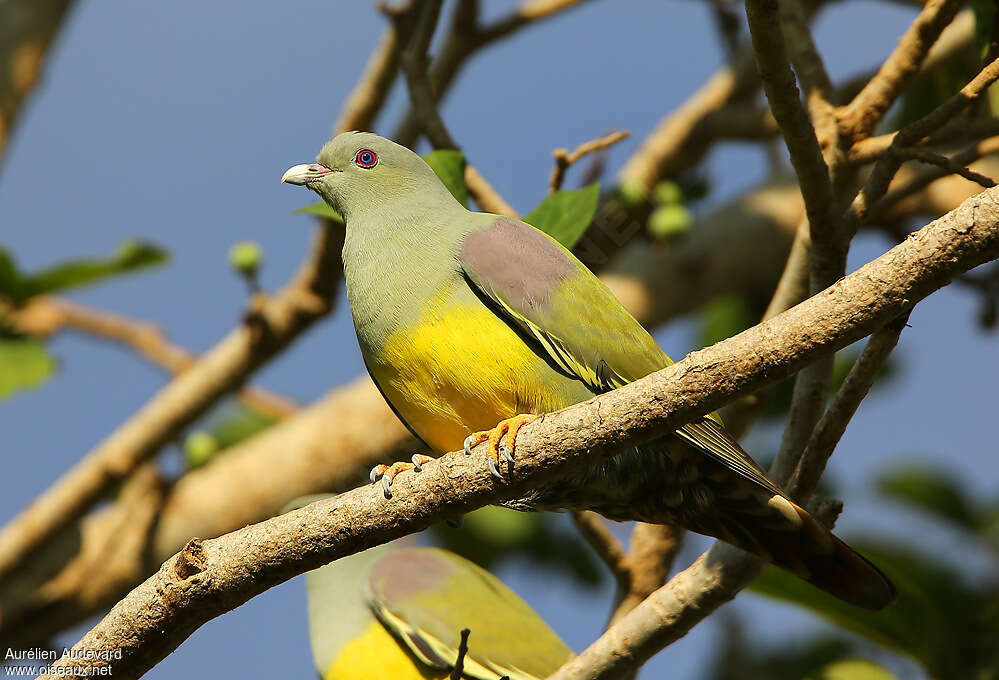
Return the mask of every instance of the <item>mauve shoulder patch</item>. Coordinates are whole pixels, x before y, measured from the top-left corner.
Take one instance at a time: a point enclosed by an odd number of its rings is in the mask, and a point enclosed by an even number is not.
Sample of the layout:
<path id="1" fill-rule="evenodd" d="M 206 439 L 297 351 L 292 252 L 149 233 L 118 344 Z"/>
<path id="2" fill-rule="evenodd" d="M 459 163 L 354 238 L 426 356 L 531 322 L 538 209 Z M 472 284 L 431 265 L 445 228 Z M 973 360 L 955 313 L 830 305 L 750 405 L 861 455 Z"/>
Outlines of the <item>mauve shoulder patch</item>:
<path id="1" fill-rule="evenodd" d="M 526 315 L 529 309 L 544 306 L 555 288 L 564 280 L 575 273 L 576 269 L 568 256 L 541 233 L 532 227 L 508 218 L 499 218 L 489 228 L 466 235 L 459 255 L 469 276 L 485 289 L 500 297 L 515 310 Z"/>

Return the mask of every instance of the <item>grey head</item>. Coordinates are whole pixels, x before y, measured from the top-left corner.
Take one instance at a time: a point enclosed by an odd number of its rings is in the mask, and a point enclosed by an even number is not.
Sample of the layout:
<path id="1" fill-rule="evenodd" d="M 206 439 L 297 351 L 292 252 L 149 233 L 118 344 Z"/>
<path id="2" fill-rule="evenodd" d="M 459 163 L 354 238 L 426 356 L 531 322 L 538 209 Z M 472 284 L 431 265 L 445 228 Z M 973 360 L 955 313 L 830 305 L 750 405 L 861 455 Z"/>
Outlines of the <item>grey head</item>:
<path id="1" fill-rule="evenodd" d="M 372 133 L 362 132 L 347 132 L 336 136 L 325 144 L 317 156 L 317 163 L 295 165 L 284 174 L 282 182 L 305 186 L 314 191 L 349 222 L 373 212 L 384 215 L 387 209 L 392 211 L 397 218 L 407 214 L 414 215 L 426 210 L 452 209 L 460 206 L 426 162 L 410 149 Z"/>

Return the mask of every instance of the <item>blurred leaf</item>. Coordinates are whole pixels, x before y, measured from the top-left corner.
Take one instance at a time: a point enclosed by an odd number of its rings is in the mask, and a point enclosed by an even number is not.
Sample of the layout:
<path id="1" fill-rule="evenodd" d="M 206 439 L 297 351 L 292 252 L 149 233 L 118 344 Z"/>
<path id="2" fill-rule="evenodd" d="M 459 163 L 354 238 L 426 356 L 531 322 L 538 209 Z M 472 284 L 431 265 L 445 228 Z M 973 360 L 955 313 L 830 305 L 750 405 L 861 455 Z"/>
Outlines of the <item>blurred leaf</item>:
<path id="1" fill-rule="evenodd" d="M 739 333 L 757 322 L 761 315 L 753 306 L 747 296 L 736 295 L 717 298 L 707 303 L 702 309 L 700 317 L 699 346 L 704 347 L 714 344 Z"/>
<path id="2" fill-rule="evenodd" d="M 47 380 L 55 370 L 56 364 L 42 343 L 32 339 L 9 336 L 0 336 L 0 399 L 4 399 L 21 390 L 37 387 Z"/>
<path id="3" fill-rule="evenodd" d="M 882 569 L 895 584 L 899 594 L 896 603 L 879 612 L 868 611 L 847 604 L 819 590 L 781 569 L 767 567 L 751 588 L 758 593 L 798 604 L 843 627 L 868 639 L 906 653 L 923 663 L 932 676 L 940 680 L 969 678 L 992 662 L 995 651 L 994 641 L 999 632 L 984 616 L 987 602 L 996 596 L 996 592 L 971 589 L 965 582 L 965 578 L 948 564 L 904 546 L 862 545 L 858 543 L 856 547 Z"/>
<path id="4" fill-rule="evenodd" d="M 15 301 L 22 299 L 23 279 L 12 256 L 4 249 L 0 247 L 0 295 Z"/>
<path id="5" fill-rule="evenodd" d="M 111 257 L 102 259 L 79 259 L 69 260 L 36 273 L 24 276 L 19 301 L 38 295 L 90 284 L 105 278 L 131 272 L 165 262 L 168 256 L 165 250 L 151 244 L 135 241 L 128 241 L 121 244 Z"/>
<path id="6" fill-rule="evenodd" d="M 741 618 L 732 614 L 730 609 L 729 615 L 721 614 L 724 633 L 717 653 L 713 655 L 712 670 L 706 675 L 713 680 L 800 680 L 808 674 L 824 667 L 833 662 L 854 654 L 855 644 L 841 637 L 830 635 L 822 635 L 803 640 L 795 639 L 771 646 L 747 639 L 747 627 Z"/>
<path id="7" fill-rule="evenodd" d="M 782 418 L 788 413 L 793 393 L 794 377 L 779 382 L 773 387 L 772 396 L 766 402 L 760 416 L 766 418 Z M 830 394 L 834 394 L 844 382 L 859 354 L 857 350 L 846 350 L 836 354 L 830 384 Z M 882 365 L 872 389 L 874 391 L 885 385 L 897 372 L 897 359 L 891 355 Z"/>
<path id="8" fill-rule="evenodd" d="M 585 187 L 574 190 L 560 190 L 548 196 L 533 210 L 527 215 L 522 220 L 547 233 L 568 249 L 573 248 L 589 226 L 596 212 L 599 198 L 599 183 L 595 182 Z"/>
<path id="9" fill-rule="evenodd" d="M 189 468 L 197 467 L 210 461 L 227 449 L 272 426 L 276 421 L 272 418 L 252 410 L 240 403 L 234 402 L 225 406 L 216 414 L 208 418 L 205 427 L 194 432 L 184 441 L 185 458 Z"/>
<path id="10" fill-rule="evenodd" d="M 947 521 L 972 532 L 978 532 L 985 524 L 985 518 L 965 499 L 965 492 L 957 482 L 944 471 L 910 465 L 902 465 L 882 472 L 877 479 L 877 487 L 881 494 L 941 520 Z"/>
<path id="11" fill-rule="evenodd" d="M 460 527 L 456 528 L 445 525 L 435 525 L 433 532 L 438 544 L 488 569 L 504 559 L 521 558 L 548 570 L 560 572 L 559 576 L 569 575 L 584 585 L 594 585 L 600 582 L 602 574 L 591 551 L 568 524 L 561 528 L 554 515 L 547 513 L 527 513 L 489 505 L 465 516 Z"/>
<path id="12" fill-rule="evenodd" d="M 324 201 L 319 201 L 295 210 L 292 214 L 308 214 L 332 220 L 339 223 L 343 222 L 342 217 L 337 213 Z"/>
<path id="13" fill-rule="evenodd" d="M 977 52 L 981 59 L 985 57 L 996 30 L 996 7 L 995 0 L 970 0 L 970 4 L 975 20 L 975 28 L 974 35 Z"/>
<path id="14" fill-rule="evenodd" d="M 466 159 L 460 151 L 452 150 L 437 150 L 424 155 L 423 158 L 439 177 L 451 193 L 463 206 L 468 207 L 467 189 L 465 179 Z"/>
<path id="15" fill-rule="evenodd" d="M 897 114 L 888 125 L 891 129 L 897 129 L 923 117 L 961 89 L 970 78 L 967 65 L 960 59 L 953 59 L 942 62 L 928 72 L 921 72 L 903 92 Z"/>
<path id="16" fill-rule="evenodd" d="M 818 672 L 807 676 L 805 680 L 897 680 L 897 676 L 881 666 L 871 661 L 864 659 L 848 659 L 835 662 L 826 666 Z"/>

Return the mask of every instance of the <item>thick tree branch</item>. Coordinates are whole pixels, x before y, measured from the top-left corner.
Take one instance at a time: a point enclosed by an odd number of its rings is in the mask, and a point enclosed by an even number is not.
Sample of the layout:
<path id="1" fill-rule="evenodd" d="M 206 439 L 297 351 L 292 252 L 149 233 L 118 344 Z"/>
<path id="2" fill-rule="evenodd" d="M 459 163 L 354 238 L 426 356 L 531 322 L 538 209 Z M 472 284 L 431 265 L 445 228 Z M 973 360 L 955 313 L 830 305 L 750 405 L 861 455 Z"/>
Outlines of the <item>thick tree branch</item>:
<path id="1" fill-rule="evenodd" d="M 876 330 L 955 277 L 999 255 L 999 190 L 993 188 L 965 202 L 958 210 L 938 219 L 877 259 L 785 313 L 632 384 L 527 424 L 519 437 L 517 469 L 507 483 L 496 483 L 483 463 L 483 446 L 471 457 L 455 451 L 424 467 L 423 473 L 399 476 L 393 501 L 386 502 L 379 489 L 366 486 L 210 541 L 193 541 L 117 605 L 74 648 L 121 650 L 121 660 L 67 659 L 63 661 L 80 669 L 107 667 L 116 678 L 137 678 L 208 620 L 299 573 L 373 545 L 393 539 L 498 500 L 517 497 L 538 484 L 637 443 L 660 436 L 740 395 L 785 377 L 822 354 L 835 351 Z M 723 556 L 739 552 L 719 546 L 694 565 L 711 571 L 711 584 L 687 576 L 656 592 L 684 593 L 667 609 L 652 596 L 620 621 L 620 625 L 652 615 L 651 626 L 623 641 L 628 647 L 616 650 L 618 662 L 648 658 L 656 641 L 681 634 L 727 598 L 731 580 L 741 581 L 747 574 Z M 609 662 L 593 647 L 570 664 L 590 677 L 603 677 Z M 661 621 L 679 621 L 673 628 L 660 626 Z"/>
<path id="2" fill-rule="evenodd" d="M 290 283 L 193 365 L 168 384 L 135 414 L 118 428 L 0 531 L 0 580 L 30 556 L 31 552 L 62 528 L 73 522 L 189 424 L 205 413 L 221 396 L 239 388 L 254 371 L 276 355 L 330 310 L 340 278 L 340 256 L 343 234 L 327 226 L 319 228 L 311 253 Z"/>
<path id="3" fill-rule="evenodd" d="M 420 446 L 391 411 L 372 382 L 366 376 L 339 387 L 286 420 L 230 448 L 207 465 L 189 472 L 156 496 L 137 497 L 126 504 L 121 496 L 112 506 L 93 512 L 85 519 L 79 533 L 55 539 L 30 561 L 32 581 L 12 580 L 0 584 L 0 649 L 42 646 L 57 633 L 105 611 L 195 536 L 214 537 L 274 516 L 293 498 L 346 490 L 365 480 L 371 467 L 379 462 L 408 458 Z M 121 517 L 144 517 L 150 505 L 154 506 L 157 520 L 151 527 L 121 522 Z"/>

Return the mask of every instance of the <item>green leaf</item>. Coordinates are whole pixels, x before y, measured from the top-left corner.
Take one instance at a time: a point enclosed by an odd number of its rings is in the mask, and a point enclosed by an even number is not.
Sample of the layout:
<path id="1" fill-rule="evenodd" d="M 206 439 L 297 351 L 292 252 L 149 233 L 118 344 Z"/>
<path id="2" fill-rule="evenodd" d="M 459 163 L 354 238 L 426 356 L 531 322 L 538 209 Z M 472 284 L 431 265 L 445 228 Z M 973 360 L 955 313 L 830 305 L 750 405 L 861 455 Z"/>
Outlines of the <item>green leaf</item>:
<path id="1" fill-rule="evenodd" d="M 877 481 L 878 490 L 881 494 L 941 520 L 947 521 L 972 532 L 976 532 L 986 524 L 985 520 L 966 498 L 966 493 L 957 482 L 944 471 L 918 466 L 907 465 L 890 469 L 881 473 Z"/>
<path id="2" fill-rule="evenodd" d="M 548 196 L 533 210 L 527 215 L 523 217 L 524 221 L 549 234 L 565 247 L 570 249 L 574 247 L 589 226 L 596 212 L 599 198 L 599 183 L 595 182 L 585 187 L 574 190 L 560 190 Z"/>
<path id="3" fill-rule="evenodd" d="M 332 220 L 339 223 L 343 222 L 342 217 L 337 213 L 324 201 L 318 201 L 293 211 L 293 214 L 308 214 Z"/>
<path id="4" fill-rule="evenodd" d="M 467 208 L 468 204 L 467 187 L 465 181 L 466 160 L 461 152 L 453 150 L 435 150 L 422 157 L 443 182 L 455 199 Z"/>
<path id="5" fill-rule="evenodd" d="M 805 680 L 897 680 L 897 676 L 878 664 L 865 659 L 846 659 L 829 664 L 817 673 L 807 675 Z"/>
<path id="6" fill-rule="evenodd" d="M 0 337 L 0 399 L 4 399 L 21 390 L 37 387 L 47 380 L 55 370 L 56 363 L 47 351 L 43 344 L 35 340 L 21 337 Z"/>
<path id="7" fill-rule="evenodd" d="M 70 260 L 24 277 L 20 301 L 33 296 L 90 284 L 105 278 L 131 272 L 165 262 L 168 256 L 165 250 L 151 244 L 135 241 L 127 241 L 119 246 L 111 257 L 102 259 L 78 259 Z"/>

